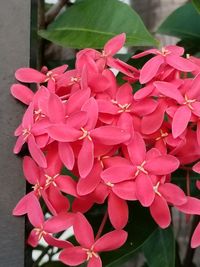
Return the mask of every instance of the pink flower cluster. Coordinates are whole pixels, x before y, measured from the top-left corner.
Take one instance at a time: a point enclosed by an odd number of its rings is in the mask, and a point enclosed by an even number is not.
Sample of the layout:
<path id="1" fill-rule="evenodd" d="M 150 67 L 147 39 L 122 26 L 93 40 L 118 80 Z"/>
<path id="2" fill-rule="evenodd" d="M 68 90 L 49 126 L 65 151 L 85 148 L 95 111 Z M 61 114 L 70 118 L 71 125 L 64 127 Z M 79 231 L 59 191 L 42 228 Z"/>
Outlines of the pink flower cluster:
<path id="1" fill-rule="evenodd" d="M 187 164 L 194 165 L 193 170 L 200 173 L 200 108 L 200 63 L 193 57 L 183 58 L 184 49 L 177 46 L 167 46 L 161 50 L 151 49 L 133 56 L 133 60 L 149 54 L 154 55 L 140 70 L 114 57 L 125 43 L 125 34 L 120 34 L 106 43 L 102 52 L 91 49 L 85 49 L 77 53 L 75 70 L 67 70 L 67 64 L 49 71 L 45 66 L 39 71 L 29 68 L 18 69 L 15 75 L 17 80 L 24 83 L 37 83 L 37 89 L 35 93 L 23 84 L 14 84 L 11 88 L 12 95 L 28 106 L 20 124 L 14 133 L 18 137 L 13 153 L 18 153 L 26 142 L 30 155 L 23 158 L 23 169 L 25 178 L 32 186 L 33 190 L 22 198 L 14 209 L 13 214 L 18 216 L 27 214 L 33 228 L 28 239 L 29 245 L 36 246 L 42 237 L 49 244 L 63 249 L 60 254 L 60 260 L 68 265 L 75 266 L 87 261 L 89 267 L 102 267 L 99 252 L 117 249 L 125 243 L 128 234 L 123 229 L 128 221 L 129 214 L 127 201 L 138 201 L 144 207 L 149 208 L 152 217 L 161 228 L 167 228 L 171 222 L 170 205 L 186 214 L 200 215 L 200 200 L 185 192 L 171 180 L 171 174 L 179 168 L 186 168 Z M 106 203 L 107 209 L 102 225 L 95 238 L 92 228 L 84 215 L 93 205 Z M 80 246 L 75 246 L 69 242 L 56 238 L 53 234 L 66 230 L 73 225 L 74 235 Z M 200 223 L 194 233 L 191 243 L 192 247 L 200 246 Z M 115 230 L 101 236 L 107 216 Z M 111 69 L 115 69 L 124 75 L 124 83 L 120 86 Z M 46 221 L 40 205 L 42 200 L 45 204 L 52 216 Z M 74 174 L 74 178 L 64 174 L 62 169 L 68 169 Z M 141 89 L 135 91 L 135 85 L 138 81 L 141 85 Z M 196 185 L 200 190 L 200 181 Z"/>

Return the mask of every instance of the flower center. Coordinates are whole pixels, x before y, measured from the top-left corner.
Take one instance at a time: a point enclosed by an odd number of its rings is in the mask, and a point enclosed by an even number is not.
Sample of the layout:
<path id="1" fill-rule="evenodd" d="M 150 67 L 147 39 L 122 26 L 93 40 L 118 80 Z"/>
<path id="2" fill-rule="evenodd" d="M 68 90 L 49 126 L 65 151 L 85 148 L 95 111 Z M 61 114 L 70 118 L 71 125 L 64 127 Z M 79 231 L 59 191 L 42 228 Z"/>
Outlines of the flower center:
<path id="1" fill-rule="evenodd" d="M 55 77 L 59 74 L 55 74 L 51 71 L 48 71 L 46 74 L 46 78 L 44 82 L 48 82 L 50 79 L 54 81 L 55 83 Z"/>
<path id="2" fill-rule="evenodd" d="M 26 140 L 31 133 L 31 126 L 29 126 L 29 127 L 22 130 L 22 135 L 24 136 L 24 140 Z"/>
<path id="3" fill-rule="evenodd" d="M 33 189 L 38 196 L 41 196 L 41 192 L 43 189 L 43 188 L 39 183 L 38 181 L 34 186 L 32 186 Z"/>
<path id="4" fill-rule="evenodd" d="M 168 133 L 166 132 L 162 132 L 164 131 L 160 130 L 160 136 L 156 138 L 156 142 L 157 141 L 164 138 L 168 136 Z"/>
<path id="5" fill-rule="evenodd" d="M 158 53 L 159 54 L 163 56 L 169 55 L 171 52 L 164 47 L 162 47 L 160 52 L 159 50 Z"/>
<path id="6" fill-rule="evenodd" d="M 93 256 L 97 258 L 99 257 L 98 254 L 93 251 L 93 247 L 90 249 L 81 248 L 85 251 L 86 251 L 87 255 L 87 261 L 89 261 Z"/>
<path id="7" fill-rule="evenodd" d="M 38 235 L 38 240 L 40 240 L 43 236 L 44 235 L 48 234 L 47 233 L 47 232 L 43 230 L 43 227 L 39 228 L 34 228 L 35 232 L 36 230 L 36 235 Z"/>
<path id="8" fill-rule="evenodd" d="M 45 174 L 46 180 L 45 186 L 47 187 L 48 186 L 51 184 L 53 184 L 56 188 L 57 186 L 57 185 L 55 181 L 55 180 L 59 175 L 60 174 L 53 175 L 55 176 L 50 176 L 47 174 Z"/>
<path id="9" fill-rule="evenodd" d="M 116 100 L 111 100 L 112 103 L 116 105 L 121 109 L 117 111 L 119 112 L 118 113 L 129 112 L 132 111 L 128 108 L 131 106 L 131 103 L 128 104 L 128 103 L 121 105 L 123 104 L 119 104 Z"/>
<path id="10" fill-rule="evenodd" d="M 81 128 L 82 132 L 83 132 L 82 136 L 77 139 L 81 140 L 85 138 L 88 138 L 91 142 L 92 140 L 90 136 L 90 133 L 82 127 Z"/>
<path id="11" fill-rule="evenodd" d="M 160 191 L 159 193 L 158 188 L 160 184 L 160 182 L 159 182 L 154 186 L 153 187 L 154 192 L 160 196 L 161 196 Z"/>
<path id="12" fill-rule="evenodd" d="M 185 102 L 182 103 L 188 106 L 192 111 L 194 109 L 191 104 L 197 101 L 195 100 L 197 99 L 188 99 L 187 95 L 185 95 Z"/>
<path id="13" fill-rule="evenodd" d="M 145 166 L 146 161 L 143 161 L 141 165 L 137 166 L 137 170 L 135 174 L 135 177 L 138 176 L 140 172 L 144 172 L 142 173 L 147 174 L 149 173 L 144 169 L 144 164 Z"/>
<path id="14" fill-rule="evenodd" d="M 110 187 L 112 187 L 110 188 L 114 187 L 114 184 L 110 182 L 106 182 L 105 184 Z"/>
<path id="15" fill-rule="evenodd" d="M 36 123 L 39 119 L 46 117 L 45 116 L 44 114 L 43 114 L 41 109 L 37 109 L 39 110 L 35 110 L 34 113 L 34 119 Z"/>
<path id="16" fill-rule="evenodd" d="M 71 77 L 71 82 L 72 84 L 79 83 L 81 79 L 80 77 Z"/>

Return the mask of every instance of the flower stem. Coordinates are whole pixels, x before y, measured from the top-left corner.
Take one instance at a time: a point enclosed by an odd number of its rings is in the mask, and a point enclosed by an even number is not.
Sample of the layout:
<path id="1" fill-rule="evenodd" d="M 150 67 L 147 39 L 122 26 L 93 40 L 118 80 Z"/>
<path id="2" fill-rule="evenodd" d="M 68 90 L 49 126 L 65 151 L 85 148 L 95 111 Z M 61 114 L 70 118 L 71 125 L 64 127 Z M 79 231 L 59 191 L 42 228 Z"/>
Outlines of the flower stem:
<path id="1" fill-rule="evenodd" d="M 95 238 L 95 242 L 98 238 L 99 240 L 100 235 L 101 237 L 102 232 L 107 220 L 108 216 L 108 210 L 106 210 L 106 211 L 103 218 L 100 226 L 99 229 Z"/>

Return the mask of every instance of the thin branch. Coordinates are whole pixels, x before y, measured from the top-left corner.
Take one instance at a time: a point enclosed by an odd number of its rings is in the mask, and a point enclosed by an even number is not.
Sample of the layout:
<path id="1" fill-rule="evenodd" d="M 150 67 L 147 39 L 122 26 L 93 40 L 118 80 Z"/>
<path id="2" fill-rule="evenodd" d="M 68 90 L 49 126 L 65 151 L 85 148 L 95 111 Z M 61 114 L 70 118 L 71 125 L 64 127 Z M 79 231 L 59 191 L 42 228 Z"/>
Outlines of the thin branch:
<path id="1" fill-rule="evenodd" d="M 106 213 L 105 213 L 102 221 L 96 236 L 95 239 L 95 240 L 99 239 L 100 235 L 101 237 L 102 232 L 107 220 L 108 216 L 108 212 L 106 209 Z"/>
<path id="2" fill-rule="evenodd" d="M 70 0 L 58 0 L 58 2 L 54 5 L 46 12 L 45 17 L 45 25 L 48 26 L 55 18 L 59 13 L 60 11 L 65 5 L 69 6 L 72 4 L 68 1 Z"/>

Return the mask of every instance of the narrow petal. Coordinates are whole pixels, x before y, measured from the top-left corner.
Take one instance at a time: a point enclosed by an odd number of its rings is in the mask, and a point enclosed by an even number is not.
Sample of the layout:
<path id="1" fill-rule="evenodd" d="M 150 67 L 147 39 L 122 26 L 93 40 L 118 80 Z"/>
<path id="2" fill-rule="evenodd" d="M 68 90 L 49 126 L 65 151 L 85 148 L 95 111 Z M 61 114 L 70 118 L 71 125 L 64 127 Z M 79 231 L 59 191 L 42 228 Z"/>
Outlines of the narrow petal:
<path id="1" fill-rule="evenodd" d="M 131 166 L 123 165 L 125 166 L 116 166 L 108 168 L 101 173 L 101 177 L 106 183 L 108 182 L 112 182 L 116 183 L 124 181 L 132 178 L 133 177 L 136 170 L 134 167 L 134 166 L 129 165 Z"/>
<path id="2" fill-rule="evenodd" d="M 166 200 L 168 202 L 175 205 L 181 205 L 187 202 L 187 199 L 185 194 L 183 190 L 178 187 L 177 185 L 169 183 L 164 183 L 166 184 L 161 184 L 159 187 L 159 191 L 161 194 Z"/>
<path id="3" fill-rule="evenodd" d="M 186 214 L 199 215 L 200 215 L 200 200 L 196 198 L 192 197 L 187 197 L 187 202 L 181 205 L 176 205 L 176 208 L 180 211 Z"/>
<path id="4" fill-rule="evenodd" d="M 38 71 L 34 69 L 30 68 L 19 68 L 15 73 L 15 75 L 16 79 L 22 82 L 29 83 L 41 83 L 45 81 L 46 77 L 47 76 Z"/>
<path id="5" fill-rule="evenodd" d="M 36 185 L 38 178 L 39 180 L 40 172 L 39 168 L 36 164 L 31 157 L 27 156 L 25 156 L 23 160 L 23 171 L 26 178 L 29 183 L 34 185 L 35 183 Z"/>
<path id="6" fill-rule="evenodd" d="M 198 74 L 192 81 L 191 87 L 190 88 L 187 93 L 189 98 L 192 99 L 197 99 L 195 98 L 199 99 L 200 91 L 200 85 L 199 87 L 200 81 L 200 74 Z"/>
<path id="7" fill-rule="evenodd" d="M 106 55 L 112 56 L 114 55 L 124 46 L 126 38 L 126 34 L 125 33 L 121 33 L 123 34 L 120 34 L 112 38 L 105 44 L 104 49 Z"/>
<path id="8" fill-rule="evenodd" d="M 60 214 L 56 216 L 51 217 L 51 218 L 46 221 L 45 220 L 44 226 L 44 230 L 48 232 L 49 233 L 57 233 L 66 230 L 73 225 L 74 221 L 74 215 L 71 213 L 63 213 L 65 214 Z"/>
<path id="9" fill-rule="evenodd" d="M 93 141 L 88 139 L 89 138 L 84 138 L 84 139 L 81 150 L 80 151 L 78 155 L 78 157 L 77 161 L 78 165 L 79 173 L 81 177 L 86 177 L 90 172 L 93 166 L 94 162 L 94 146 Z"/>
<path id="10" fill-rule="evenodd" d="M 114 114 L 112 115 L 117 114 L 118 110 L 118 108 L 115 104 L 114 106 L 113 103 L 109 100 L 101 99 L 97 99 L 98 107 L 100 113 L 103 113 Z"/>
<path id="11" fill-rule="evenodd" d="M 54 123 L 59 123 L 64 121 L 65 115 L 64 106 L 62 102 L 58 96 L 52 93 L 51 93 L 49 97 L 48 104 L 48 116 L 51 122 Z"/>
<path id="12" fill-rule="evenodd" d="M 30 153 L 33 158 L 37 163 L 40 167 L 45 168 L 47 167 L 47 164 L 46 159 L 44 154 L 38 146 L 35 141 L 34 137 L 31 134 L 28 139 L 28 146 Z"/>
<path id="13" fill-rule="evenodd" d="M 196 228 L 192 236 L 191 243 L 191 247 L 194 248 L 198 248 L 196 247 L 200 246 L 200 223 L 199 223 Z"/>
<path id="14" fill-rule="evenodd" d="M 157 73 L 160 67 L 164 62 L 164 60 L 163 56 L 159 55 L 154 57 L 145 63 L 145 64 L 142 68 L 140 72 L 140 78 L 139 80 L 141 84 L 144 84 L 148 82 L 157 75 Z"/>
<path id="15" fill-rule="evenodd" d="M 33 91 L 32 91 L 27 87 L 23 85 L 19 84 L 13 84 L 11 87 L 11 94 L 17 99 L 23 103 L 27 105 L 29 105 L 33 99 L 34 94 Z"/>
<path id="16" fill-rule="evenodd" d="M 109 251 L 117 249 L 123 245 L 126 241 L 128 236 L 127 232 L 123 230 L 115 230 L 106 234 L 101 237 L 96 241 L 94 246 L 94 250 L 98 252 L 105 251 Z"/>
<path id="17" fill-rule="evenodd" d="M 13 210 L 12 214 L 15 216 L 20 216 L 25 214 L 28 213 L 29 206 L 31 205 L 32 201 L 32 199 L 36 197 L 34 194 L 33 190 L 32 192 L 28 193 L 28 194 L 21 198 Z"/>
<path id="18" fill-rule="evenodd" d="M 84 90 L 80 90 L 76 92 L 71 95 L 70 96 L 67 103 L 66 108 L 67 114 L 71 114 L 73 113 L 81 110 L 81 108 L 85 102 L 89 99 L 91 93 L 89 88 L 88 88 Z"/>
<path id="19" fill-rule="evenodd" d="M 125 200 L 123 200 L 118 197 L 113 193 L 111 192 L 108 198 L 108 212 L 111 223 L 115 229 L 119 230 L 120 229 L 124 228 L 128 221 L 128 206 Z"/>
<path id="20" fill-rule="evenodd" d="M 138 58 L 143 57 L 150 54 L 157 54 L 158 50 L 156 49 L 149 49 L 145 51 L 134 55 L 135 56 L 132 56 L 133 59 L 137 59 Z"/>
<path id="21" fill-rule="evenodd" d="M 77 140 L 81 135 L 81 131 L 75 129 L 70 127 L 65 124 L 56 124 L 51 126 L 50 126 L 47 130 L 50 137 L 55 140 L 62 142 L 72 142 Z"/>
<path id="22" fill-rule="evenodd" d="M 111 126 L 101 126 L 103 127 L 99 127 L 91 131 L 91 137 L 95 139 L 98 142 L 107 145 L 114 145 L 122 143 L 128 141 L 130 137 L 130 134 L 124 130 L 117 127 Z"/>
<path id="23" fill-rule="evenodd" d="M 77 196 L 76 189 L 76 183 L 70 176 L 64 175 L 59 175 L 56 179 L 56 183 L 60 190 L 65 193 L 68 194 L 72 195 L 73 196 Z"/>
<path id="24" fill-rule="evenodd" d="M 179 103 L 183 103 L 184 99 L 181 93 L 177 88 L 178 87 L 172 84 L 172 83 L 160 81 L 158 81 L 153 83 L 154 85 L 157 89 L 162 95 L 166 96 L 175 100 Z"/>
<path id="25" fill-rule="evenodd" d="M 77 240 L 81 245 L 82 247 L 87 248 L 91 248 L 91 247 L 94 243 L 94 235 L 93 230 L 91 226 L 83 214 L 79 213 L 77 213 L 73 228 L 74 228 L 74 233 Z"/>
<path id="26" fill-rule="evenodd" d="M 33 247 L 36 247 L 38 244 L 39 240 L 37 232 L 36 232 L 34 228 L 30 233 L 28 238 L 27 243 Z"/>
<path id="27" fill-rule="evenodd" d="M 79 195 L 86 195 L 94 191 L 97 186 L 100 182 L 101 179 L 100 174 L 102 170 L 102 168 L 100 164 L 99 163 L 95 163 L 90 173 L 83 179 L 79 179 L 77 186 L 77 191 Z"/>
<path id="28" fill-rule="evenodd" d="M 18 154 L 21 150 L 22 147 L 26 141 L 26 139 L 25 141 L 23 135 L 20 135 L 17 139 L 17 140 L 13 149 L 13 153 Z"/>
<path id="29" fill-rule="evenodd" d="M 62 248 L 68 248 L 73 246 L 70 242 L 58 239 L 48 234 L 47 234 L 43 236 L 44 240 L 46 241 L 48 245 L 55 247 Z"/>
<path id="30" fill-rule="evenodd" d="M 120 198 L 125 200 L 129 200 L 134 201 L 132 200 L 137 200 L 136 193 L 136 183 L 133 181 L 126 181 L 118 183 L 113 186 L 112 191 Z"/>
<path id="31" fill-rule="evenodd" d="M 139 165 L 145 160 L 146 152 L 146 146 L 144 140 L 141 135 L 137 132 L 135 132 L 132 142 L 128 145 L 128 151 L 131 162 L 135 165 Z"/>
<path id="32" fill-rule="evenodd" d="M 84 251 L 82 247 L 70 247 L 72 248 L 67 248 L 62 251 L 61 252 L 59 256 L 59 260 L 65 264 L 71 266 L 76 266 L 81 264 L 87 260 L 87 255 L 86 251 Z"/>
<path id="33" fill-rule="evenodd" d="M 70 170 L 72 170 L 74 166 L 75 160 L 74 153 L 72 148 L 70 144 L 66 142 L 59 142 L 58 147 L 58 152 L 61 160 L 66 167 Z"/>
<path id="34" fill-rule="evenodd" d="M 102 262 L 100 257 L 99 256 L 97 257 L 94 256 L 91 258 L 90 259 L 88 262 L 87 267 L 102 267 Z"/>
<path id="35" fill-rule="evenodd" d="M 82 106 L 81 110 L 87 112 L 88 116 L 88 119 L 85 127 L 86 127 L 87 131 L 88 130 L 95 128 L 97 122 L 98 116 L 98 105 L 96 100 L 92 97 Z"/>
<path id="36" fill-rule="evenodd" d="M 151 206 L 150 207 L 150 211 L 151 215 L 157 224 L 162 228 L 166 228 L 170 225 L 171 221 L 171 216 L 169 208 L 165 199 L 157 195 L 156 195 L 154 200 Z"/>
<path id="37" fill-rule="evenodd" d="M 41 227 L 42 224 L 43 226 L 44 221 L 44 217 L 42 209 L 40 205 L 40 203 L 36 196 L 32 195 L 32 196 L 33 197 L 29 198 L 28 209 L 28 217 L 31 224 L 35 227 Z"/>
<path id="38" fill-rule="evenodd" d="M 133 99 L 132 90 L 133 90 L 131 85 L 128 83 L 126 83 L 124 84 L 118 88 L 117 94 L 116 95 L 116 99 L 118 103 L 122 105 L 131 103 Z"/>
<path id="39" fill-rule="evenodd" d="M 180 164 L 179 160 L 175 157 L 170 155 L 164 155 L 157 157 L 147 161 L 145 165 L 145 170 L 150 173 L 152 174 L 159 175 L 164 175 L 169 174 L 176 170 L 179 166 Z"/>
<path id="40" fill-rule="evenodd" d="M 140 173 L 136 179 L 136 195 L 138 199 L 144 207 L 149 207 L 152 203 L 154 199 L 155 195 L 155 193 L 153 189 L 153 185 L 151 180 L 149 176 L 144 174 Z"/>
<path id="41" fill-rule="evenodd" d="M 179 56 L 173 55 L 168 55 L 166 58 L 166 62 L 171 66 L 178 70 L 185 72 L 190 72 L 195 70 L 196 68 L 195 64 L 193 63 L 189 60 Z"/>
<path id="42" fill-rule="evenodd" d="M 174 138 L 176 138 L 182 134 L 186 128 L 191 117 L 191 110 L 186 106 L 182 106 L 178 108 L 174 115 L 172 123 L 172 134 Z"/>
<path id="43" fill-rule="evenodd" d="M 200 174 L 200 161 L 196 163 L 192 168 L 193 171 Z"/>

